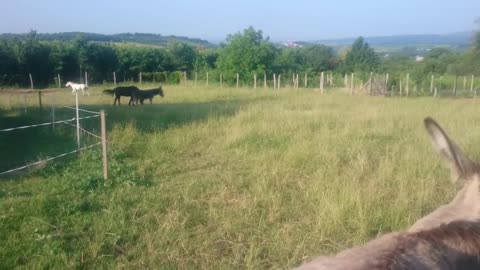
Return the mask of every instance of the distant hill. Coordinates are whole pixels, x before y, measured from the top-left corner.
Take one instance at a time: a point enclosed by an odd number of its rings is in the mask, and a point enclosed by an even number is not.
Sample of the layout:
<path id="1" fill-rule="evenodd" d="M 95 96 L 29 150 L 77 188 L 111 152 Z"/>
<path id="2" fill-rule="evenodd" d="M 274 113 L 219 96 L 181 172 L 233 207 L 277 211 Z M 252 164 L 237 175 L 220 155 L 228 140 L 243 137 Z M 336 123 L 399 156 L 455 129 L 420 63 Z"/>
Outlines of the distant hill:
<path id="1" fill-rule="evenodd" d="M 425 35 L 402 35 L 388 36 L 364 37 L 365 41 L 369 43 L 373 47 L 425 47 L 446 46 L 461 50 L 470 47 L 474 32 L 457 32 L 457 33 L 438 35 L 427 34 Z M 323 44 L 336 47 L 339 46 L 351 46 L 356 38 L 345 38 L 341 39 L 317 40 L 310 43 Z"/>
<path id="2" fill-rule="evenodd" d="M 138 33 L 127 33 L 111 34 L 111 35 L 91 33 L 81 32 L 63 32 L 59 33 L 37 33 L 37 37 L 41 40 L 52 41 L 52 40 L 69 41 L 74 39 L 81 34 L 87 41 L 104 42 L 131 43 L 135 43 L 152 45 L 163 46 L 173 41 L 181 42 L 196 46 L 201 46 L 209 48 L 217 46 L 203 39 L 169 35 L 170 36 L 164 36 L 160 34 Z M 8 33 L 4 34 L 0 34 L 0 38 L 23 38 L 28 34 L 11 34 Z"/>

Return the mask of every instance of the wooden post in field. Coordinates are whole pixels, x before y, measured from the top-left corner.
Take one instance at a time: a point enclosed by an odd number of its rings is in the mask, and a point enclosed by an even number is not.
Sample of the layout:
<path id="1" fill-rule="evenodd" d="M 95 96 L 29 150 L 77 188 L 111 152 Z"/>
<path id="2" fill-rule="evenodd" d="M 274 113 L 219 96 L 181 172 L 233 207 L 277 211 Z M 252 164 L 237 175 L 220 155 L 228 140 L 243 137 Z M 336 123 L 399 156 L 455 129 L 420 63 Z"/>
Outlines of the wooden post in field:
<path id="1" fill-rule="evenodd" d="M 88 88 L 88 74 L 86 70 L 85 73 L 85 84 Z"/>
<path id="2" fill-rule="evenodd" d="M 51 104 L 51 108 L 52 124 L 52 130 L 56 129 L 55 128 L 55 102 L 53 97 L 53 100 Z"/>
<path id="3" fill-rule="evenodd" d="M 254 89 L 256 89 L 257 85 L 257 75 L 255 72 L 254 77 Z"/>
<path id="4" fill-rule="evenodd" d="M 209 84 L 209 74 L 210 73 L 206 72 L 206 84 L 207 88 Z"/>
<path id="5" fill-rule="evenodd" d="M 237 73 L 236 76 L 236 87 L 238 90 L 239 86 L 239 73 Z"/>
<path id="6" fill-rule="evenodd" d="M 29 77 L 31 86 L 31 89 L 33 89 L 33 81 L 31 73 L 29 73 Z"/>
<path id="7" fill-rule="evenodd" d="M 102 145 L 103 173 L 104 180 L 108 180 L 108 173 L 107 154 L 107 148 L 106 131 L 105 114 L 104 110 L 101 110 L 100 112 L 101 124 L 101 137 Z"/>
<path id="8" fill-rule="evenodd" d="M 42 109 L 42 95 L 41 91 L 38 91 L 38 96 L 39 104 L 39 108 Z"/>
<path id="9" fill-rule="evenodd" d="M 197 86 L 197 81 L 198 75 L 196 71 L 195 71 L 194 75 L 195 83 L 195 89 Z"/>
<path id="10" fill-rule="evenodd" d="M 431 76 L 430 92 L 431 93 L 433 93 L 434 85 L 434 75 Z"/>
<path id="11" fill-rule="evenodd" d="M 276 75 L 274 72 L 273 77 L 273 88 L 275 91 L 276 87 Z"/>
<path id="12" fill-rule="evenodd" d="M 457 77 L 459 76 L 455 75 L 454 85 L 453 87 L 453 91 L 455 98 L 457 95 Z"/>
<path id="13" fill-rule="evenodd" d="M 220 87 L 223 88 L 223 74 L 220 74 Z"/>
<path id="14" fill-rule="evenodd" d="M 320 89 L 322 96 L 324 93 L 324 72 L 321 72 L 320 77 Z"/>
<path id="15" fill-rule="evenodd" d="M 354 74 L 352 71 L 351 76 L 350 91 L 350 95 L 353 95 L 354 81 Z"/>
<path id="16" fill-rule="evenodd" d="M 407 73 L 406 80 L 406 90 L 405 88 L 406 92 L 406 97 L 410 96 L 409 95 L 409 73 Z"/>
<path id="17" fill-rule="evenodd" d="M 277 89 L 279 90 L 281 87 L 281 74 L 279 74 L 278 77 Z"/>
<path id="18" fill-rule="evenodd" d="M 373 72 L 371 72 L 370 75 L 369 79 L 369 83 L 368 94 L 370 95 L 372 94 L 372 90 L 373 76 Z"/>
<path id="19" fill-rule="evenodd" d="M 60 74 L 57 74 L 58 86 L 58 88 L 61 88 L 61 79 Z"/>
<path id="20" fill-rule="evenodd" d="M 402 90 L 403 92 L 402 85 L 402 80 L 400 77 L 399 86 L 399 96 L 402 96 Z"/>
<path id="21" fill-rule="evenodd" d="M 297 72 L 296 77 L 296 87 L 298 90 L 299 86 L 299 75 Z"/>
<path id="22" fill-rule="evenodd" d="M 75 95 L 76 109 L 76 123 L 77 141 L 77 146 L 79 150 L 80 148 L 80 131 L 79 116 L 78 99 L 78 91 L 75 91 Z"/>
<path id="23" fill-rule="evenodd" d="M 386 74 L 385 83 L 385 94 L 387 91 L 389 77 L 389 73 Z"/>
<path id="24" fill-rule="evenodd" d="M 472 74 L 471 79 L 470 91 L 473 91 L 474 85 L 474 74 L 473 76 Z"/>
<path id="25" fill-rule="evenodd" d="M 139 83 L 142 84 L 142 72 L 140 72 L 139 75 Z"/>
<path id="26" fill-rule="evenodd" d="M 350 88 L 348 86 L 348 77 L 347 73 L 345 73 L 344 80 L 345 89 L 346 89 Z"/>
<path id="27" fill-rule="evenodd" d="M 113 82 L 115 86 L 117 84 L 116 79 L 116 74 L 117 73 L 113 72 Z"/>
<path id="28" fill-rule="evenodd" d="M 463 86 L 463 90 L 466 90 L 467 77 L 465 76 L 464 75 Z"/>
<path id="29" fill-rule="evenodd" d="M 307 88 L 308 86 L 308 77 L 307 73 L 305 73 L 304 80 L 304 87 Z"/>
<path id="30" fill-rule="evenodd" d="M 184 83 L 187 84 L 187 73 L 188 72 L 184 71 Z"/>
<path id="31" fill-rule="evenodd" d="M 267 79 L 266 72 L 264 72 L 264 89 L 268 88 L 267 87 Z"/>

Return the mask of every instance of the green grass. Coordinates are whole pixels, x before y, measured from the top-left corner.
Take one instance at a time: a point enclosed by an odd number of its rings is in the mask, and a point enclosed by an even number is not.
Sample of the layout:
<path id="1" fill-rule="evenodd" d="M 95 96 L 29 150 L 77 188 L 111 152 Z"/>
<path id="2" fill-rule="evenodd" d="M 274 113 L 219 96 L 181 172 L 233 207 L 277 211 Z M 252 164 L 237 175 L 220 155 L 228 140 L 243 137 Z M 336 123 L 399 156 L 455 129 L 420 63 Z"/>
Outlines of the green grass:
<path id="1" fill-rule="evenodd" d="M 102 88 L 92 88 L 93 96 L 81 98 L 82 108 L 107 110 L 110 181 L 102 181 L 100 148 L 47 165 L 45 169 L 21 176 L 0 180 L 0 268 L 51 269 L 79 268 L 223 269 L 286 269 L 318 255 L 332 253 L 350 246 L 363 243 L 385 232 L 405 229 L 417 219 L 452 198 L 455 189 L 449 181 L 449 174 L 432 148 L 423 129 L 422 121 L 427 115 L 436 118 L 460 145 L 475 158 L 480 157 L 480 113 L 475 99 L 391 98 L 346 96 L 336 89 L 322 97 L 318 91 L 231 89 L 171 87 L 165 89 L 166 99 L 154 99 L 155 105 L 111 107 L 111 97 L 100 95 Z M 55 97 L 56 104 L 72 104 L 72 98 L 68 91 Z M 1 150 L 0 157 L 4 160 L 14 153 Z M 2 99 L 1 108 L 16 107 Z M 46 151 L 56 145 L 53 141 L 45 146 Z M 27 117 L 18 110 L 14 117 Z M 9 113 L 4 109 L 0 114 L 4 119 Z M 65 138 L 75 138 L 65 130 Z M 40 148 L 31 148 L 35 155 Z M 97 122 L 87 127 L 94 129 Z"/>

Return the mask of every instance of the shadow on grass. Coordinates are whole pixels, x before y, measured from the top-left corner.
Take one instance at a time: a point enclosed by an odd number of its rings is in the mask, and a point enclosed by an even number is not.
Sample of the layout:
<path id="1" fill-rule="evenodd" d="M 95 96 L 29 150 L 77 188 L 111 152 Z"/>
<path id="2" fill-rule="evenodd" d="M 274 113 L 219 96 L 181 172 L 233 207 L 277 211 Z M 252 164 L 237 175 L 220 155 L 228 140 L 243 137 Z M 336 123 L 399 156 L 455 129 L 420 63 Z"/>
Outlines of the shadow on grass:
<path id="1" fill-rule="evenodd" d="M 111 130 L 115 125 L 130 122 L 134 123 L 139 132 L 144 133 L 163 131 L 171 127 L 184 125 L 205 120 L 212 116 L 219 117 L 225 117 L 232 116 L 244 106 L 267 99 L 272 99 L 272 97 L 233 99 L 194 103 L 186 103 L 146 104 L 142 106 L 114 106 L 110 104 L 88 105 L 81 106 L 82 109 L 97 111 L 104 109 L 107 114 L 107 132 Z M 66 124 L 56 124 L 54 128 L 52 125 L 36 127 L 8 132 L 0 132 L 0 172 L 20 166 L 47 157 L 55 156 L 76 149 L 75 128 Z M 51 121 L 51 109 L 28 108 L 27 113 L 21 112 L 9 112 L 4 110 L 0 110 L 0 129 L 42 123 Z M 100 118 L 81 120 L 80 125 L 87 130 L 95 134 L 100 134 Z M 55 119 L 71 119 L 76 116 L 73 110 L 62 108 L 56 108 Z M 88 145 L 99 140 L 84 135 L 82 142 L 83 145 Z M 89 113 L 81 112 L 80 117 L 89 116 Z"/>

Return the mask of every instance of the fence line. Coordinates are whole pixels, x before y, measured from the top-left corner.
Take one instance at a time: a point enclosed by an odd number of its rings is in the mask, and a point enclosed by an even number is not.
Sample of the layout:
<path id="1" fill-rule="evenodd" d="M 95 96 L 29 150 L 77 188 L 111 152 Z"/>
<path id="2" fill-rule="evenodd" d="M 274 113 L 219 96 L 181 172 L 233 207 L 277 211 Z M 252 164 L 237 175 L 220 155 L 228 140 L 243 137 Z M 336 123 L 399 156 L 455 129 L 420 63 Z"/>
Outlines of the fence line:
<path id="1" fill-rule="evenodd" d="M 86 130 L 81 127 L 80 126 L 80 130 L 85 133 L 94 137 L 98 139 L 102 139 L 101 136 L 99 136 L 90 132 Z M 77 126 L 73 124 L 67 122 L 63 122 L 63 123 L 71 126 L 76 128 Z"/>
<path id="2" fill-rule="evenodd" d="M 7 132 L 20 129 L 24 129 L 34 127 L 36 127 L 50 125 L 58 123 L 71 122 L 76 120 L 75 116 L 74 118 L 70 119 L 62 120 L 51 122 L 26 126 L 23 126 L 5 129 L 0 130 L 0 132 Z M 89 116 L 80 118 L 77 120 L 81 120 L 86 119 L 99 117 L 99 115 L 95 115 L 93 116 Z"/>
<path id="3" fill-rule="evenodd" d="M 91 148 L 97 145 L 102 144 L 102 142 L 97 142 L 97 143 L 78 149 L 52 157 L 48 158 L 44 160 L 39 161 L 32 163 L 13 169 L 8 170 L 0 173 L 0 175 L 2 175 L 25 169 L 38 164 L 62 157 L 75 153 L 88 148 Z"/>
<path id="4" fill-rule="evenodd" d="M 100 115 L 100 113 L 98 112 L 87 110 L 78 108 L 79 111 L 86 112 L 98 115 Z M 73 109 L 71 110 L 76 110 L 76 108 L 67 106 L 63 106 L 64 108 Z"/>

